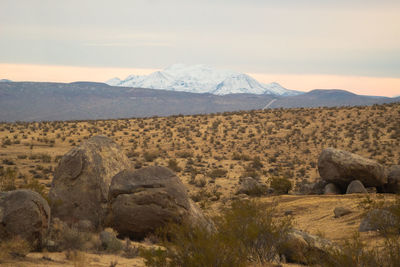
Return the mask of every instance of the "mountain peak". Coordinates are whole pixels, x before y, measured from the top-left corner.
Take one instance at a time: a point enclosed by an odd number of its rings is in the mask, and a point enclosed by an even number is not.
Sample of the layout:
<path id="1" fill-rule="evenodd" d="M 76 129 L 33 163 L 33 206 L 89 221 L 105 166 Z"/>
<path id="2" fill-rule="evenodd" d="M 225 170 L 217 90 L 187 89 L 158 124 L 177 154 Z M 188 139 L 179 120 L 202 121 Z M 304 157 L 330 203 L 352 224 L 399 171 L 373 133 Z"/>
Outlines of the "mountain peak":
<path id="1" fill-rule="evenodd" d="M 148 75 L 142 76 L 130 75 L 124 80 L 120 80 L 116 77 L 106 82 L 115 86 L 136 87 L 158 89 L 177 91 L 183 91 L 195 93 L 209 93 L 221 95 L 242 93 L 253 94 L 295 95 L 300 93 L 285 88 L 275 82 L 270 84 L 263 84 L 246 74 L 228 70 L 221 70 L 205 64 L 189 65 L 178 63 L 169 66 L 163 70 L 154 72 Z"/>

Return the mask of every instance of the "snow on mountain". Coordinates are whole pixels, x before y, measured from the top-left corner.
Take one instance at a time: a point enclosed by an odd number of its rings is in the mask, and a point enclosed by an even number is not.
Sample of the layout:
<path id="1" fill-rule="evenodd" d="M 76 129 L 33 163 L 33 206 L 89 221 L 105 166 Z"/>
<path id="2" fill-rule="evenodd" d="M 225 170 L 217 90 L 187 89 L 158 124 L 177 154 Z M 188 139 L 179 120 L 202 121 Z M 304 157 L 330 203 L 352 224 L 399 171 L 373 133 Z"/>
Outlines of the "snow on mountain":
<path id="1" fill-rule="evenodd" d="M 148 75 L 141 76 L 135 75 L 130 75 L 124 81 L 117 78 L 113 78 L 105 83 L 115 86 L 136 87 L 158 89 L 163 89 L 175 91 L 183 91 L 195 93 L 210 93 L 219 95 L 243 93 L 254 94 L 296 95 L 301 92 L 289 90 L 281 86 L 277 83 L 266 84 L 262 84 L 253 78 L 246 74 L 227 70 L 219 70 L 207 65 L 195 65 L 189 66 L 182 64 L 174 64 L 161 71 L 157 71 Z"/>
<path id="2" fill-rule="evenodd" d="M 211 93 L 219 95 L 232 94 L 242 93 L 257 94 L 265 94 L 265 93 L 269 94 L 263 86 L 257 81 L 249 76 L 245 74 L 235 74 L 228 77 L 223 81 L 217 85 L 216 89 Z"/>
<path id="3" fill-rule="evenodd" d="M 121 83 L 122 82 L 121 79 L 120 79 L 117 77 L 110 79 L 106 81 L 106 85 L 107 84 L 111 86 L 119 86 Z"/>

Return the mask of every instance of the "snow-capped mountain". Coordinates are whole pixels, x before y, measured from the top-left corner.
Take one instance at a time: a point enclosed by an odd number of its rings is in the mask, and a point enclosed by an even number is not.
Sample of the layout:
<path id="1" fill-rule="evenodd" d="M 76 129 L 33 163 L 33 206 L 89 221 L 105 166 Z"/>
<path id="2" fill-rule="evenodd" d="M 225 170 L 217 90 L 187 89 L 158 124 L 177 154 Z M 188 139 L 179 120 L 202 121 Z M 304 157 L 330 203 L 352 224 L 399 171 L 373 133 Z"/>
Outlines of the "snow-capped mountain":
<path id="1" fill-rule="evenodd" d="M 239 93 L 256 94 L 293 95 L 299 95 L 301 92 L 286 89 L 277 83 L 263 84 L 246 74 L 227 70 L 219 70 L 206 65 L 195 65 L 189 66 L 182 64 L 174 64 L 161 71 L 157 71 L 148 75 L 139 76 L 137 75 L 130 75 L 124 81 L 117 78 L 110 79 L 106 83 L 113 86 L 135 87 L 157 89 L 162 89 L 176 91 L 183 91 L 195 93 L 209 93 L 218 95 L 235 94 Z"/>

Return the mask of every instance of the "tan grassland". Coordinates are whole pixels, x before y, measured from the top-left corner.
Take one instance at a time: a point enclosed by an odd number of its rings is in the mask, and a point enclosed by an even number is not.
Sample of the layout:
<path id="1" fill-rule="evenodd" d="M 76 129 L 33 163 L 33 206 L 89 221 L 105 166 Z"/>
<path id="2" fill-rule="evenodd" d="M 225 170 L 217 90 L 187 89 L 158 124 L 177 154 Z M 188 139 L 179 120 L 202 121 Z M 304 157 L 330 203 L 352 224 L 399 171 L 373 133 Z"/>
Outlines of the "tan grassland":
<path id="1" fill-rule="evenodd" d="M 349 238 L 357 230 L 364 210 L 358 204 L 367 196 L 363 195 L 307 196 L 294 194 L 302 183 L 313 181 L 319 177 L 317 163 L 320 152 L 327 147 L 334 147 L 356 153 L 362 156 L 373 159 L 387 166 L 400 163 L 400 103 L 360 107 L 283 109 L 257 111 L 229 112 L 220 114 L 122 119 L 114 120 L 0 123 L 0 168 L 14 168 L 18 177 L 17 182 L 20 187 L 36 179 L 45 186 L 44 191 L 48 191 L 51 185 L 52 176 L 59 160 L 65 153 L 91 136 L 98 135 L 108 136 L 120 145 L 127 154 L 135 168 L 152 165 L 168 166 L 174 169 L 187 187 L 190 195 L 208 214 L 216 214 L 221 207 L 229 204 L 232 199 L 245 196 L 235 194 L 240 177 L 259 176 L 261 181 L 268 183 L 271 178 L 277 176 L 289 178 L 294 186 L 291 195 L 259 197 L 263 201 L 275 201 L 283 217 L 286 210 L 291 212 L 297 228 L 319 235 L 340 243 Z M 78 263 L 79 259 L 67 260 L 64 253 L 30 253 L 27 258 L 17 262 L 11 262 L 9 266 L 110 266 L 110 262 L 117 261 L 119 266 L 143 266 L 143 260 L 139 258 L 129 259 L 116 255 L 98 255 L 81 252 L 86 264 Z M 343 206 L 353 210 L 352 214 L 339 218 L 334 218 L 333 209 L 338 206 Z M 363 233 L 360 238 L 371 243 L 380 241 L 375 234 Z M 370 194 L 372 199 L 392 201 L 394 195 Z"/>

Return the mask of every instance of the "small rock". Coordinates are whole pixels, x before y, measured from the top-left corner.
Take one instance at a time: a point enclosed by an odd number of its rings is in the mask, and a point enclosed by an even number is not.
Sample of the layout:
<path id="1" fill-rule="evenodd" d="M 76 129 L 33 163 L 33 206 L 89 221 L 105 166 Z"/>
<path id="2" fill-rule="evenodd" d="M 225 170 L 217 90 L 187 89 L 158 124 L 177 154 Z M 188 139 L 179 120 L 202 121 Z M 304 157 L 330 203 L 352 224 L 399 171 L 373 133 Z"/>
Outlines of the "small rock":
<path id="1" fill-rule="evenodd" d="M 363 193 L 368 193 L 361 181 L 357 180 L 353 180 L 348 186 L 346 192 L 346 194 Z"/>
<path id="2" fill-rule="evenodd" d="M 373 194 L 377 193 L 377 188 L 375 187 L 367 187 L 366 189 L 367 193 Z"/>
<path id="3" fill-rule="evenodd" d="M 342 193 L 339 187 L 336 185 L 332 183 L 327 184 L 324 188 L 324 195 L 333 195 L 340 194 Z"/>
<path id="4" fill-rule="evenodd" d="M 48 240 L 46 244 L 46 247 L 47 251 L 52 252 L 56 252 L 58 248 L 56 242 L 52 240 Z"/>
<path id="5" fill-rule="evenodd" d="M 293 215 L 294 212 L 291 210 L 286 210 L 284 213 L 285 216 Z"/>
<path id="6" fill-rule="evenodd" d="M 336 207 L 334 210 L 334 214 L 335 216 L 333 217 L 338 218 L 348 214 L 352 213 L 352 211 L 346 208 L 342 207 Z"/>

